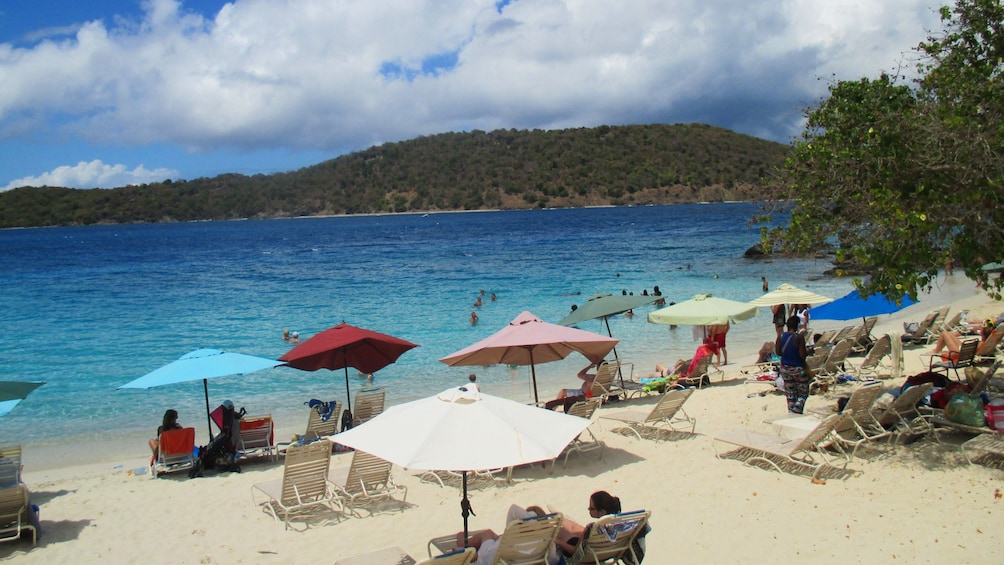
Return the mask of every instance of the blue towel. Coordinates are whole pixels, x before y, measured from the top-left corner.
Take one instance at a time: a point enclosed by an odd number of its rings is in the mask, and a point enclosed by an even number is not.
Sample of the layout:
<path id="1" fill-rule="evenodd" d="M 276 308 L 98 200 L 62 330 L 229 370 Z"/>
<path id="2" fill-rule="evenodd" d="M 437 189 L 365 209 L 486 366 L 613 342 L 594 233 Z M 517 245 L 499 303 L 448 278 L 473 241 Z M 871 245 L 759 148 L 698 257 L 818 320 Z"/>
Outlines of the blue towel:
<path id="1" fill-rule="evenodd" d="M 316 399 L 312 399 L 304 404 L 317 410 L 322 421 L 327 421 L 332 415 L 337 405 L 337 401 L 324 402 Z"/>

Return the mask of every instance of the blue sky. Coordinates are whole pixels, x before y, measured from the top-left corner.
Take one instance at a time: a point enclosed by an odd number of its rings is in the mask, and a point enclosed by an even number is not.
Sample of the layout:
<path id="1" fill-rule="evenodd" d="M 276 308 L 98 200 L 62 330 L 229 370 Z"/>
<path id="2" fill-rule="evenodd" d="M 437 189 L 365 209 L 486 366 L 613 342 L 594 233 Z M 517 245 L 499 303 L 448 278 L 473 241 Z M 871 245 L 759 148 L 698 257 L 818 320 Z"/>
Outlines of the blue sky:
<path id="1" fill-rule="evenodd" d="M 38 0 L 0 5 L 0 191 L 28 184 L 102 188 L 236 172 L 249 175 L 293 170 L 371 146 L 449 131 L 585 127 L 653 123 L 707 123 L 786 143 L 801 132 L 802 109 L 825 95 L 827 82 L 913 69 L 912 47 L 939 27 L 935 3 L 927 0 L 849 0 L 823 3 L 817 0 L 458 0 L 141 0 Z"/>

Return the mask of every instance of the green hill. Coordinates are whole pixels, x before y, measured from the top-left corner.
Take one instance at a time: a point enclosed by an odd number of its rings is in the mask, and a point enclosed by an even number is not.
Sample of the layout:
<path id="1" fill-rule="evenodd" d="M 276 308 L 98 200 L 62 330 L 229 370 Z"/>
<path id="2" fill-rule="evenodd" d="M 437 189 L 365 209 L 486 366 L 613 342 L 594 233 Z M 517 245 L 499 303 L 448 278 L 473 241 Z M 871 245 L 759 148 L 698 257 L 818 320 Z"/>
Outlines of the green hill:
<path id="1" fill-rule="evenodd" d="M 669 125 L 610 126 L 561 130 L 504 130 L 441 134 L 377 146 L 292 172 L 249 176 L 234 174 L 108 189 L 74 189 L 51 187 L 24 187 L 0 193 L 0 227 L 10 227 L 208 220 L 347 214 L 652 204 L 760 199 L 760 179 L 784 160 L 788 146 L 705 125 Z"/>

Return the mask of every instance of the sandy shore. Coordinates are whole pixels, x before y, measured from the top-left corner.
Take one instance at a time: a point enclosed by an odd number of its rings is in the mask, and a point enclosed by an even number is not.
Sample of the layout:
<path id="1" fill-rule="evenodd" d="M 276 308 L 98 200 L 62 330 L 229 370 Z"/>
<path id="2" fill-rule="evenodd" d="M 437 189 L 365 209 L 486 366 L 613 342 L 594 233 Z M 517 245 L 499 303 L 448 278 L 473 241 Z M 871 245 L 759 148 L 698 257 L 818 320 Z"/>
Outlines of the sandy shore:
<path id="1" fill-rule="evenodd" d="M 870 451 L 852 461 L 852 476 L 815 485 L 803 476 L 770 472 L 714 456 L 712 436 L 737 427 L 771 432 L 764 419 L 786 412 L 782 395 L 748 396 L 739 369 L 753 360 L 753 351 L 731 351 L 725 381 L 694 393 L 685 408 L 697 421 L 696 436 L 658 443 L 619 433 L 614 422 L 597 420 L 591 429 L 607 446 L 603 458 L 573 456 L 567 467 L 518 469 L 511 486 L 479 485 L 472 493 L 471 527 L 501 529 L 510 503 L 551 505 L 578 522 L 588 522 L 588 493 L 604 488 L 621 498 L 625 509 L 645 508 L 653 511 L 646 563 L 755 563 L 770 558 L 779 562 L 845 563 L 850 562 L 996 563 L 1004 547 L 998 532 L 1004 501 L 994 495 L 1004 489 L 1004 470 L 966 463 L 956 447 L 923 440 L 886 454 Z M 41 509 L 42 535 L 37 548 L 25 542 L 2 544 L 0 557 L 30 564 L 107 560 L 114 563 L 325 563 L 395 545 L 417 558 L 425 558 L 427 539 L 461 529 L 458 489 L 420 481 L 416 471 L 394 469 L 399 482 L 409 488 L 404 510 L 391 507 L 374 515 L 312 524 L 295 523 L 298 531 L 287 531 L 252 503 L 251 485 L 282 477 L 281 462 L 248 462 L 240 474 L 222 474 L 189 481 L 183 473 L 157 480 L 130 472 L 146 465 L 143 450 L 103 452 L 104 458 L 44 448 L 26 454 L 24 477 Z M 997 316 L 1004 308 L 976 291 L 972 283 L 958 275 L 918 303 L 894 315 L 882 316 L 873 334 L 902 330 L 902 322 L 920 320 L 927 312 L 943 304 L 970 311 L 970 320 Z M 905 348 L 906 376 L 923 370 L 922 348 Z M 853 385 L 842 385 L 826 395 L 810 397 L 808 407 L 829 405 Z M 632 407 L 651 407 L 655 397 L 604 406 L 600 415 Z M 813 322 L 814 330 L 844 326 L 850 322 Z M 331 467 L 348 466 L 350 455 L 336 455 Z M 969 436 L 945 436 L 947 443 L 957 445 Z M 661 360 L 636 360 L 640 368 Z"/>

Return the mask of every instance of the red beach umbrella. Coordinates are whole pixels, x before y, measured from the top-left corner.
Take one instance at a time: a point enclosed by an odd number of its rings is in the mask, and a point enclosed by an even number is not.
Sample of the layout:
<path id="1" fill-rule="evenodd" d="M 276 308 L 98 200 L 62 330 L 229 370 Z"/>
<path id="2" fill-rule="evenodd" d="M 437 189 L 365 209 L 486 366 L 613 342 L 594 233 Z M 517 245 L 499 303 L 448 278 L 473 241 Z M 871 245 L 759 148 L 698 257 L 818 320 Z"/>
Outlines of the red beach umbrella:
<path id="1" fill-rule="evenodd" d="M 345 323 L 341 323 L 310 338 L 295 347 L 278 359 L 289 366 L 306 371 L 314 371 L 324 368 L 331 370 L 344 369 L 347 392 L 347 402 L 346 406 L 350 406 L 348 367 L 353 367 L 365 373 L 373 373 L 395 362 L 402 354 L 418 345 L 393 336 L 354 326 Z"/>
<path id="2" fill-rule="evenodd" d="M 596 333 L 544 322 L 528 311 L 524 311 L 505 327 L 494 334 L 470 346 L 439 360 L 450 366 L 482 366 L 494 364 L 511 364 L 531 367 L 535 402 L 538 398 L 534 365 L 563 359 L 574 352 L 578 352 L 594 363 L 601 361 L 619 341 Z"/>

